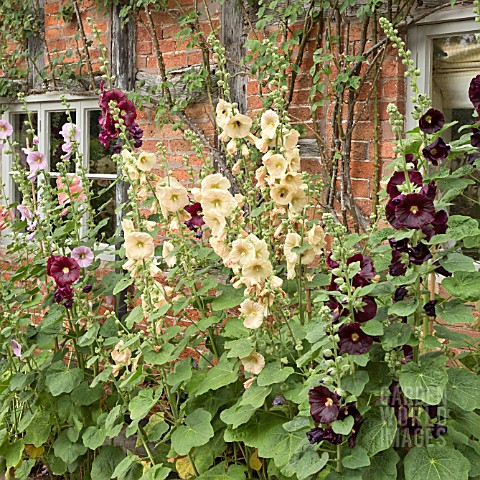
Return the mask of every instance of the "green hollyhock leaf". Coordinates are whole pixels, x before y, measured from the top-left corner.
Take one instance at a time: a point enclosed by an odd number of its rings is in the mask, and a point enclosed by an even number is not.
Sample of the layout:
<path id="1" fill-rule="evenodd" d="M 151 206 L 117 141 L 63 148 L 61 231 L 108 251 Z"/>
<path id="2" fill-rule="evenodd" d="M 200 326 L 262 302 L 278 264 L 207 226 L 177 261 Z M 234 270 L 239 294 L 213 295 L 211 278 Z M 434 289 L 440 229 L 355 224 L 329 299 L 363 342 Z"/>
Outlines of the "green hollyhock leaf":
<path id="1" fill-rule="evenodd" d="M 351 431 L 353 427 L 354 421 L 354 420 L 353 416 L 349 415 L 343 420 L 335 420 L 332 424 L 332 428 L 335 433 L 343 435 L 348 435 Z"/>
<path id="2" fill-rule="evenodd" d="M 142 480 L 162 480 L 166 479 L 171 472 L 172 471 L 168 468 L 161 465 L 154 465 L 139 479 Z"/>
<path id="3" fill-rule="evenodd" d="M 393 350 L 395 348 L 401 346 L 405 344 L 409 341 L 412 331 L 412 326 L 408 324 L 402 323 L 394 323 L 387 326 L 385 330 L 384 334 L 381 338 L 382 347 L 387 351 Z"/>
<path id="4" fill-rule="evenodd" d="M 258 386 L 255 382 L 247 389 L 246 389 L 241 398 L 240 405 L 250 405 L 256 408 L 260 408 L 264 404 L 265 400 L 272 391 L 272 387 L 268 386 Z"/>
<path id="5" fill-rule="evenodd" d="M 370 465 L 362 470 L 362 478 L 376 480 L 397 480 L 397 464 L 400 459 L 399 455 L 393 449 L 389 449 L 381 452 L 370 458 Z"/>
<path id="6" fill-rule="evenodd" d="M 201 395 L 211 390 L 217 390 L 222 387 L 230 384 L 234 382 L 238 379 L 238 371 L 239 367 L 238 362 L 235 362 L 228 359 L 226 355 L 223 355 L 220 359 L 217 365 L 210 369 L 207 374 L 205 381 L 201 385 L 196 394 Z"/>
<path id="7" fill-rule="evenodd" d="M 448 382 L 446 388 L 446 398 L 457 405 L 462 409 L 466 411 L 473 411 L 480 407 L 480 376 L 471 373 L 462 368 L 456 368 L 450 367 L 448 370 Z"/>
<path id="8" fill-rule="evenodd" d="M 396 302 L 391 306 L 390 306 L 388 310 L 388 314 L 392 315 L 396 315 L 402 317 L 407 317 L 415 312 L 419 304 L 418 300 L 414 298 L 409 299 Z"/>
<path id="9" fill-rule="evenodd" d="M 467 480 L 470 468 L 470 464 L 466 458 L 458 451 L 450 447 L 439 445 L 429 445 L 431 446 L 416 447 L 409 451 L 404 460 L 405 478 L 407 480 Z"/>
<path id="10" fill-rule="evenodd" d="M 241 425 L 247 423 L 250 419 L 255 413 L 258 407 L 248 404 L 243 406 L 239 401 L 236 404 L 229 408 L 222 411 L 220 415 L 221 420 L 228 425 L 233 425 L 231 426 L 235 429 Z"/>
<path id="11" fill-rule="evenodd" d="M 172 434 L 171 438 L 172 442 L 172 446 L 179 455 L 186 455 L 190 452 L 191 448 L 203 445 L 207 443 L 209 439 L 213 437 L 214 433 L 211 423 L 212 415 L 204 409 L 198 409 L 186 417 L 185 422 L 186 425 L 179 426 Z"/>
<path id="12" fill-rule="evenodd" d="M 168 385 L 173 386 L 189 380 L 192 375 L 192 371 L 191 360 L 187 358 L 188 359 L 183 359 L 179 361 L 175 364 L 174 371 L 168 374 L 166 381 Z"/>
<path id="13" fill-rule="evenodd" d="M 328 474 L 325 478 L 325 480 L 362 480 L 363 478 L 360 472 L 359 472 L 355 470 L 345 469 L 341 472 L 336 472 L 334 471 Z"/>
<path id="14" fill-rule="evenodd" d="M 474 323 L 475 319 L 473 315 L 471 307 L 458 300 L 454 300 L 443 303 L 436 308 L 436 312 L 439 317 L 446 323 L 452 324 L 463 323 Z"/>
<path id="15" fill-rule="evenodd" d="M 349 375 L 342 380 L 342 388 L 353 395 L 357 396 L 357 397 L 361 395 L 365 387 L 369 381 L 369 375 L 367 371 L 363 370 L 359 370 L 354 373 Z"/>
<path id="16" fill-rule="evenodd" d="M 99 385 L 95 386 L 94 388 L 90 388 L 88 382 L 84 381 L 73 390 L 70 396 L 71 400 L 78 406 L 86 406 L 90 405 L 94 403 L 101 398 L 104 392 L 103 386 Z"/>
<path id="17" fill-rule="evenodd" d="M 363 423 L 358 435 L 356 444 L 365 448 L 369 456 L 373 456 L 382 451 L 390 448 L 395 437 L 397 429 L 397 420 L 393 408 L 385 409 L 374 409 L 368 412 Z"/>
<path id="18" fill-rule="evenodd" d="M 286 367 L 282 368 L 280 362 L 276 362 L 267 364 L 265 367 L 260 373 L 257 379 L 258 386 L 265 386 L 277 383 L 283 383 L 295 370 L 291 367 Z"/>
<path id="19" fill-rule="evenodd" d="M 124 478 L 125 475 L 138 457 L 134 455 L 128 455 L 122 459 L 115 468 L 111 476 L 111 478 Z"/>
<path id="20" fill-rule="evenodd" d="M 156 390 L 150 389 L 142 389 L 136 396 L 132 398 L 129 404 L 130 416 L 132 420 L 142 419 L 147 415 L 152 408 L 157 402 L 160 397 L 162 392 L 161 388 Z"/>
<path id="21" fill-rule="evenodd" d="M 363 467 L 370 466 L 370 461 L 367 450 L 361 446 L 357 446 L 351 450 L 349 454 L 342 459 L 342 463 L 344 467 L 351 469 L 357 469 Z"/>
<path id="22" fill-rule="evenodd" d="M 402 391 L 407 398 L 414 400 L 421 400 L 430 405 L 436 405 L 441 401 L 448 378 L 446 368 L 440 363 L 433 359 L 422 359 L 419 364 L 412 361 L 402 366 L 399 377 L 399 381 Z"/>
<path id="23" fill-rule="evenodd" d="M 298 480 L 303 480 L 309 478 L 313 475 L 321 470 L 326 464 L 328 462 L 329 456 L 327 452 L 323 452 L 321 456 L 319 454 L 316 450 L 315 446 L 309 444 L 307 445 L 302 445 L 292 456 L 286 465 L 281 470 L 282 473 L 288 477 L 293 477 L 295 474 Z"/>
<path id="24" fill-rule="evenodd" d="M 166 363 L 175 359 L 175 357 L 173 353 L 175 349 L 175 345 L 171 343 L 163 343 L 161 349 L 157 352 L 152 349 L 146 349 L 144 353 L 145 362 L 154 365 L 162 365 Z"/>
<path id="25" fill-rule="evenodd" d="M 453 273 L 458 271 L 471 272 L 475 272 L 475 264 L 472 258 L 459 253 L 449 253 L 446 258 L 439 259 L 439 264 L 449 272 Z"/>
<path id="26" fill-rule="evenodd" d="M 72 463 L 80 456 L 86 453 L 87 449 L 82 443 L 78 442 L 71 442 L 68 437 L 67 431 L 63 431 L 58 438 L 54 441 L 53 447 L 55 455 L 61 459 L 67 465 Z"/>
<path id="27" fill-rule="evenodd" d="M 80 368 L 66 369 L 62 361 L 63 368 L 59 369 L 54 368 L 50 368 L 45 381 L 47 387 L 53 396 L 58 396 L 64 393 L 70 393 L 79 385 L 83 378 L 83 372 Z"/>
<path id="28" fill-rule="evenodd" d="M 286 431 L 291 432 L 306 428 L 307 427 L 311 428 L 310 427 L 312 422 L 311 417 L 297 416 L 290 421 L 284 424 L 283 423 L 283 427 Z"/>
<path id="29" fill-rule="evenodd" d="M 223 290 L 222 294 L 213 301 L 211 305 L 214 311 L 223 311 L 223 310 L 236 307 L 242 303 L 244 299 L 244 289 L 236 289 L 231 286 L 221 286 L 222 291 Z"/>
<path id="30" fill-rule="evenodd" d="M 246 467 L 239 465 L 232 465 L 228 466 L 227 462 L 223 462 L 218 465 L 212 468 L 203 474 L 198 477 L 197 476 L 197 480 L 245 480 Z"/>
<path id="31" fill-rule="evenodd" d="M 124 290 L 132 284 L 134 280 L 133 278 L 122 277 L 115 285 L 113 289 L 112 294 L 115 295 Z"/>
<path id="32" fill-rule="evenodd" d="M 82 439 L 84 446 L 92 450 L 94 450 L 101 446 L 104 442 L 106 438 L 105 431 L 98 428 L 94 426 L 90 426 L 83 432 Z"/>
<path id="33" fill-rule="evenodd" d="M 24 447 L 24 443 L 20 440 L 18 440 L 13 443 L 9 445 L 4 449 L 2 447 L 2 455 L 5 459 L 7 470 L 11 467 L 15 467 L 21 460 Z"/>
<path id="34" fill-rule="evenodd" d="M 475 302 L 480 300 L 480 274 L 477 272 L 456 272 L 453 277 L 448 277 L 443 280 L 442 287 L 453 296 L 463 301 Z"/>
<path id="35" fill-rule="evenodd" d="M 254 349 L 254 343 L 247 338 L 242 338 L 230 341 L 225 343 L 225 349 L 229 351 L 227 355 L 228 358 L 243 358 L 248 356 Z"/>
<path id="36" fill-rule="evenodd" d="M 370 320 L 366 322 L 361 326 L 362 331 L 368 335 L 374 336 L 378 336 L 383 335 L 384 331 L 384 324 L 377 320 Z"/>
<path id="37" fill-rule="evenodd" d="M 50 413 L 43 411 L 37 411 L 33 420 L 31 424 L 27 427 L 26 432 L 24 439 L 25 444 L 32 444 L 36 447 L 39 447 L 46 443 L 50 436 L 51 429 L 50 418 Z"/>

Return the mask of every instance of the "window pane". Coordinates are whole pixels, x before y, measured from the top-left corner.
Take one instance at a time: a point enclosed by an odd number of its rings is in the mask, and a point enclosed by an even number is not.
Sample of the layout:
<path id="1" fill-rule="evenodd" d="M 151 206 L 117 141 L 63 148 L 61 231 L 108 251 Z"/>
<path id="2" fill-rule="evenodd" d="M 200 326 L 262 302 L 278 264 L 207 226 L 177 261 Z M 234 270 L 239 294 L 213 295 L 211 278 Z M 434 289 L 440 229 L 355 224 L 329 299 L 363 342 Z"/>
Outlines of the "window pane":
<path id="1" fill-rule="evenodd" d="M 99 119 L 101 115 L 101 110 L 88 110 L 88 132 L 89 136 L 88 159 L 88 173 L 105 174 L 116 174 L 116 164 L 111 160 L 112 148 L 106 149 L 100 142 L 98 138 L 100 131 Z"/>
<path id="2" fill-rule="evenodd" d="M 444 140 L 448 142 L 459 139 L 461 135 L 457 130 L 461 126 L 479 121 L 473 117 L 474 109 L 468 97 L 468 89 L 471 79 L 475 77 L 480 69 L 480 45 L 476 40 L 474 34 L 469 33 L 462 35 L 457 35 L 433 39 L 432 44 L 433 59 L 432 92 L 433 106 L 443 112 L 447 122 L 458 121 L 457 125 L 453 126 L 449 133 L 444 135 Z M 476 202 L 480 202 L 480 190 L 477 184 L 468 186 L 463 192 L 465 196 L 460 196 L 455 199 L 449 210 L 449 215 L 468 215 L 480 220 L 480 206 Z M 452 170 L 456 170 L 468 161 L 463 155 L 452 160 L 451 165 Z M 469 254 L 477 258 L 480 256 L 477 248 Z M 479 172 L 475 170 L 474 175 L 480 178 Z"/>
<path id="3" fill-rule="evenodd" d="M 113 180 L 104 180 L 94 179 L 92 182 L 92 192 L 93 194 L 91 202 L 92 208 L 95 210 L 96 214 L 94 221 L 97 226 L 103 219 L 108 219 L 107 224 L 101 229 L 97 237 L 100 241 L 100 234 L 103 233 L 105 234 L 104 238 L 107 239 L 114 235 L 115 229 L 115 186 Z"/>
<path id="4" fill-rule="evenodd" d="M 28 113 L 13 113 L 11 116 L 11 121 L 13 128 L 13 140 L 19 144 L 14 147 L 15 154 L 19 155 L 21 166 L 28 170 L 29 168 L 26 159 L 27 155 L 23 150 L 23 148 L 32 147 L 34 134 L 27 134 L 27 130 L 30 129 L 30 125 L 26 125 L 25 122 L 28 121 Z M 22 198 L 17 186 L 12 179 L 11 182 L 13 185 L 11 201 L 21 203 Z M 31 120 L 33 128 L 37 133 L 38 123 L 38 116 L 36 112 L 31 112 Z"/>
<path id="5" fill-rule="evenodd" d="M 60 111 L 58 112 L 48 112 L 48 127 L 49 125 L 48 134 L 49 155 L 50 165 L 50 171 L 54 172 L 58 172 L 57 163 L 61 161 L 61 157 L 66 153 L 61 149 L 64 142 L 63 138 L 60 132 L 64 124 L 70 122 L 65 111 Z M 76 111 L 70 111 L 72 122 L 76 122 Z M 68 168 L 68 172 L 72 173 L 75 171 L 75 167 L 72 162 Z"/>

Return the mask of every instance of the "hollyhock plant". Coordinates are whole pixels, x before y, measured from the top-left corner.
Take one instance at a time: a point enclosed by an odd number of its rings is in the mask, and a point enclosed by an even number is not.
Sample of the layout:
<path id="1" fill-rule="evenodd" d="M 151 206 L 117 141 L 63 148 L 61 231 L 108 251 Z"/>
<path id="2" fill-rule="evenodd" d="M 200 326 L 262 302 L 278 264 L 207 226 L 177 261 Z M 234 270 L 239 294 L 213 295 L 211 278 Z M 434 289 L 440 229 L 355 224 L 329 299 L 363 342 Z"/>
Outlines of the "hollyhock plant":
<path id="1" fill-rule="evenodd" d="M 402 194 L 394 198 L 392 202 L 393 202 L 396 221 L 402 228 L 419 229 L 429 224 L 434 220 L 435 212 L 433 201 L 425 195 L 415 193 L 405 194 L 407 195 Z"/>
<path id="2" fill-rule="evenodd" d="M 326 387 L 321 385 L 314 388 L 309 391 L 310 412 L 313 419 L 316 423 L 330 424 L 338 418 L 339 410 L 339 397 L 336 393 L 331 391 Z"/>
<path id="3" fill-rule="evenodd" d="M 439 162 L 447 158 L 450 153 L 451 149 L 450 145 L 447 145 L 441 137 L 438 137 L 433 143 L 423 148 L 422 152 L 424 157 L 432 163 L 432 165 L 437 166 Z"/>
<path id="4" fill-rule="evenodd" d="M 32 174 L 37 172 L 41 170 L 45 170 L 47 167 L 47 160 L 44 154 L 38 151 L 30 151 L 27 155 L 27 160 L 26 160 L 30 167 L 30 171 Z"/>
<path id="5" fill-rule="evenodd" d="M 0 140 L 5 140 L 12 135 L 13 131 L 13 127 L 12 126 L 8 121 L 4 120 L 0 120 Z"/>
<path id="6" fill-rule="evenodd" d="M 419 120 L 419 126 L 421 131 L 427 134 L 433 134 L 439 131 L 444 126 L 445 122 L 445 118 L 442 112 L 431 107 Z"/>
<path id="7" fill-rule="evenodd" d="M 423 242 L 419 242 L 416 246 L 409 249 L 409 259 L 412 264 L 416 265 L 420 265 L 432 258 L 432 254 L 427 245 L 426 246 Z"/>
<path id="8" fill-rule="evenodd" d="M 91 265 L 94 259 L 94 255 L 92 251 L 89 247 L 85 246 L 78 246 L 73 249 L 71 253 L 71 257 L 76 260 L 78 264 L 81 268 L 85 268 Z"/>
<path id="9" fill-rule="evenodd" d="M 64 287 L 74 283 L 80 278 L 80 268 L 76 260 L 70 257 L 60 256 L 55 256 L 51 261 L 49 265 L 47 261 L 47 274 L 51 276 L 59 287 Z"/>

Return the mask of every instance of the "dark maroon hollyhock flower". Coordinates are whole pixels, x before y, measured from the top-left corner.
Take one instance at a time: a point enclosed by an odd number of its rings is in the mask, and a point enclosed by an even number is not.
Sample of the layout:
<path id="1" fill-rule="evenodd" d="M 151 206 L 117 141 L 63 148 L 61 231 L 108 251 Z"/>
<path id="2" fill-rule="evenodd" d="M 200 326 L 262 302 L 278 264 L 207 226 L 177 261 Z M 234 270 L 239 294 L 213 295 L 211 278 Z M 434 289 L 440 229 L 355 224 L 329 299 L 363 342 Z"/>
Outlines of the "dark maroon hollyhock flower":
<path id="1" fill-rule="evenodd" d="M 438 417 L 438 405 L 422 405 L 424 409 L 432 420 Z"/>
<path id="2" fill-rule="evenodd" d="M 363 323 L 370 320 L 374 318 L 377 312 L 377 306 L 376 302 L 374 298 L 370 296 L 364 296 L 360 298 L 364 305 L 354 309 L 354 318 L 355 322 Z"/>
<path id="3" fill-rule="evenodd" d="M 440 265 L 439 261 L 437 261 L 433 263 L 433 266 L 435 266 L 435 272 L 446 277 L 451 277 L 452 275 L 452 273 L 447 271 L 444 267 Z"/>
<path id="4" fill-rule="evenodd" d="M 437 186 L 436 186 L 435 182 L 432 181 L 425 185 L 420 189 L 419 193 L 426 196 L 433 201 L 435 198 L 437 190 Z"/>
<path id="5" fill-rule="evenodd" d="M 407 154 L 406 153 L 405 158 L 406 163 L 413 163 L 413 164 L 416 170 L 418 167 L 418 160 L 416 159 L 415 158 L 413 154 Z"/>
<path id="6" fill-rule="evenodd" d="M 449 145 L 447 145 L 441 137 L 438 137 L 433 143 L 425 147 L 422 151 L 424 157 L 428 160 L 435 166 L 437 166 L 439 161 L 441 161 L 448 157 L 451 149 Z"/>
<path id="7" fill-rule="evenodd" d="M 317 386 L 309 391 L 310 412 L 314 421 L 317 423 L 323 423 L 327 424 L 331 423 L 337 419 L 339 411 L 339 397 L 336 393 L 331 391 L 326 386 Z"/>
<path id="8" fill-rule="evenodd" d="M 471 145 L 476 148 L 479 149 L 480 149 L 480 130 L 478 130 L 474 133 L 472 133 L 471 138 Z"/>
<path id="9" fill-rule="evenodd" d="M 184 209 L 186 211 L 190 214 L 191 218 L 184 223 L 189 229 L 193 231 L 197 231 L 200 227 L 204 225 L 205 223 L 203 219 L 203 215 L 201 214 L 202 210 L 202 206 L 199 202 L 195 202 L 195 203 L 185 206 Z"/>
<path id="10" fill-rule="evenodd" d="M 428 317 L 436 317 L 436 311 L 435 307 L 437 303 L 437 300 L 429 300 L 423 307 L 423 308 Z"/>
<path id="11" fill-rule="evenodd" d="M 437 132 L 444 126 L 445 122 L 445 117 L 441 111 L 431 108 L 419 119 L 419 126 L 421 131 L 428 134 L 432 134 Z"/>
<path id="12" fill-rule="evenodd" d="M 393 201 L 399 201 L 395 208 L 395 215 L 402 228 L 418 229 L 429 224 L 434 220 L 435 212 L 433 201 L 423 194 L 412 193 L 410 194 L 397 196 Z"/>
<path id="13" fill-rule="evenodd" d="M 85 293 L 90 293 L 92 291 L 93 287 L 91 284 L 89 284 L 85 285 L 82 289 L 82 292 Z"/>
<path id="14" fill-rule="evenodd" d="M 401 390 L 398 380 L 393 380 L 389 387 L 390 395 L 387 400 L 387 405 L 395 408 L 404 405 L 406 405 L 406 401 Z"/>
<path id="15" fill-rule="evenodd" d="M 125 99 L 117 104 L 117 107 L 120 111 L 120 116 L 124 121 L 125 126 L 129 127 L 132 126 L 136 117 L 136 111 L 134 103 L 132 101 Z"/>
<path id="16" fill-rule="evenodd" d="M 46 272 L 48 276 L 52 276 L 51 272 L 51 268 L 54 261 L 62 257 L 58 256 L 50 255 L 50 256 L 47 261 Z"/>
<path id="17" fill-rule="evenodd" d="M 315 444 L 321 442 L 324 438 L 325 431 L 324 429 L 319 427 L 316 427 L 311 430 L 307 432 L 306 433 L 307 438 L 310 443 L 311 444 Z"/>
<path id="18" fill-rule="evenodd" d="M 341 408 L 338 419 L 343 421 L 346 417 L 351 416 L 354 418 L 354 422 L 351 433 L 348 439 L 348 444 L 350 448 L 354 448 L 357 436 L 361 427 L 363 420 L 362 416 L 354 403 L 353 402 L 348 404 Z"/>
<path id="19" fill-rule="evenodd" d="M 433 257 L 428 247 L 424 243 L 420 242 L 416 247 L 411 247 L 409 251 L 409 258 L 410 262 L 416 265 L 420 265 Z"/>
<path id="20" fill-rule="evenodd" d="M 79 279 L 80 273 L 80 268 L 76 260 L 72 258 L 63 256 L 61 257 L 57 257 L 52 263 L 50 269 L 50 273 L 56 283 L 58 287 L 64 287 L 73 283 Z"/>
<path id="21" fill-rule="evenodd" d="M 395 172 L 390 179 L 387 185 L 386 190 L 389 195 L 391 199 L 397 197 L 401 193 L 398 189 L 398 186 L 406 182 L 406 177 L 405 172 Z M 423 185 L 423 179 L 421 173 L 415 170 L 413 170 L 408 172 L 409 182 L 419 187 Z"/>
<path id="22" fill-rule="evenodd" d="M 401 301 L 407 296 L 408 292 L 407 288 L 404 286 L 400 286 L 395 290 L 394 297 L 394 301 L 396 302 Z"/>
<path id="23" fill-rule="evenodd" d="M 99 97 L 99 101 L 98 103 L 101 108 L 103 113 L 111 111 L 109 104 L 112 100 L 118 104 L 126 100 L 126 96 L 124 92 L 120 90 L 116 89 L 105 91 L 103 89 L 103 84 L 102 86 L 102 91 Z"/>
<path id="24" fill-rule="evenodd" d="M 143 131 L 135 121 L 129 128 L 128 131 L 134 142 L 134 147 L 139 149 L 142 145 Z"/>
<path id="25" fill-rule="evenodd" d="M 408 239 L 396 240 L 392 238 L 390 240 L 389 238 L 389 243 L 392 249 L 398 252 L 408 252 L 409 247 L 408 243 Z"/>
<path id="26" fill-rule="evenodd" d="M 353 277 L 352 282 L 353 286 L 358 287 L 369 285 L 370 281 L 376 274 L 372 260 L 368 257 L 361 254 L 355 254 L 347 260 L 347 266 L 355 262 L 360 262 L 360 271 Z"/>
<path id="27" fill-rule="evenodd" d="M 360 323 L 355 322 L 355 323 L 344 325 L 339 329 L 339 349 L 340 353 L 346 353 L 354 355 L 367 353 L 373 347 L 373 338 L 362 331 Z"/>
<path id="28" fill-rule="evenodd" d="M 73 299 L 67 299 L 64 304 L 64 306 L 68 309 L 72 308 L 73 304 Z"/>
<path id="29" fill-rule="evenodd" d="M 331 269 L 339 267 L 339 263 L 337 262 L 332 260 L 332 255 L 330 252 L 326 258 L 326 262 L 327 266 Z"/>
<path id="30" fill-rule="evenodd" d="M 393 199 L 392 199 L 387 203 L 385 212 L 387 221 L 389 222 L 392 227 L 398 230 L 402 228 L 403 228 L 396 215 L 396 205 L 398 205 L 398 202 L 396 200 L 397 196 Z"/>
<path id="31" fill-rule="evenodd" d="M 400 252 L 393 250 L 392 253 L 392 262 L 389 267 L 389 272 L 391 276 L 400 276 L 405 274 L 407 269 L 405 265 L 402 261 L 403 257 Z"/>
<path id="32" fill-rule="evenodd" d="M 426 237 L 427 240 L 429 240 L 435 235 L 439 234 L 443 234 L 447 231 L 448 227 L 448 214 L 444 210 L 440 210 L 435 213 L 434 219 L 431 224 L 424 227 L 422 227 L 422 231 Z"/>
<path id="33" fill-rule="evenodd" d="M 402 349 L 404 355 L 404 359 L 402 360 L 402 364 L 405 364 L 413 360 L 413 347 L 412 347 L 409 345 L 404 345 L 403 344 Z M 402 317 L 404 318 L 404 323 L 407 321 L 406 317 Z"/>
<path id="34" fill-rule="evenodd" d="M 421 423 L 420 423 L 418 419 L 413 417 L 409 417 L 407 420 L 405 425 L 403 425 L 403 431 L 407 434 L 411 436 L 415 436 L 421 433 L 422 429 Z"/>
<path id="35" fill-rule="evenodd" d="M 447 433 L 447 426 L 438 424 L 434 424 L 430 429 L 433 437 L 436 438 L 438 438 L 443 435 Z"/>
<path id="36" fill-rule="evenodd" d="M 470 101 L 471 101 L 474 107 L 480 115 L 480 75 L 477 75 L 476 77 L 472 79 L 470 84 L 468 93 Z"/>
<path id="37" fill-rule="evenodd" d="M 67 285 L 62 287 L 58 287 L 56 291 L 54 293 L 54 299 L 56 303 L 60 303 L 64 300 L 72 300 L 73 298 L 74 291 L 72 287 L 69 285 Z"/>

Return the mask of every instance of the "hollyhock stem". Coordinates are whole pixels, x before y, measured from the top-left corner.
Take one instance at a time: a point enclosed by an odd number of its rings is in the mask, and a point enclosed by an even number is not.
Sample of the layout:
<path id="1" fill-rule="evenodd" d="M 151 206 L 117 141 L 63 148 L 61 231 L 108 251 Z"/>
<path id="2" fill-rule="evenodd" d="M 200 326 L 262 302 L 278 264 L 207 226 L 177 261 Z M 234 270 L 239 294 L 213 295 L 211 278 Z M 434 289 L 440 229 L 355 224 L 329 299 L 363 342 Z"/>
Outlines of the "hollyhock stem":
<path id="1" fill-rule="evenodd" d="M 342 470 L 342 449 L 341 445 L 337 445 L 337 465 L 336 470 L 337 472 L 341 472 Z"/>

